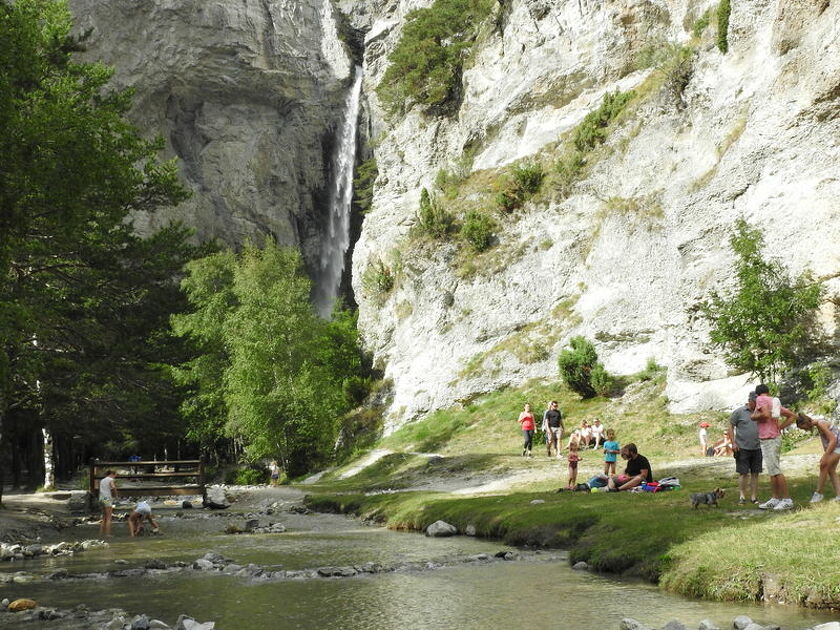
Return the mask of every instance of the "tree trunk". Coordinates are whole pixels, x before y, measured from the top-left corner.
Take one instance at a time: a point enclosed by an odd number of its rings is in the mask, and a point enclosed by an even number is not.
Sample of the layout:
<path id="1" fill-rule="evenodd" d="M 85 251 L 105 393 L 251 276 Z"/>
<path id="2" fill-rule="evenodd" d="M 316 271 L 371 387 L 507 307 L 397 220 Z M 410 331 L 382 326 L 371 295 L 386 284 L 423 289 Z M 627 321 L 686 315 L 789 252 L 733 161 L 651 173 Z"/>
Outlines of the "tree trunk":
<path id="1" fill-rule="evenodd" d="M 46 427 L 42 429 L 43 439 L 44 480 L 43 488 L 50 490 L 55 488 L 55 462 L 53 444 L 53 438 L 51 433 Z"/>

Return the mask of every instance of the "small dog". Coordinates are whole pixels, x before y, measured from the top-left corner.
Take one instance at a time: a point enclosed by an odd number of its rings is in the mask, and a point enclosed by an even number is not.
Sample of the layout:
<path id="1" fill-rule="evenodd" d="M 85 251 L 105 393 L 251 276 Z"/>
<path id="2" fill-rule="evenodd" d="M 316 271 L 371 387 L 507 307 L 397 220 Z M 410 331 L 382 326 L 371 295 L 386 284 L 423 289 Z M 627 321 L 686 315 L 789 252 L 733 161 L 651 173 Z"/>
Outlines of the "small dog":
<path id="1" fill-rule="evenodd" d="M 713 505 L 718 508 L 718 500 L 724 498 L 725 491 L 718 487 L 713 492 L 699 493 L 692 493 L 690 498 L 693 508 L 697 509 L 700 504 Z"/>

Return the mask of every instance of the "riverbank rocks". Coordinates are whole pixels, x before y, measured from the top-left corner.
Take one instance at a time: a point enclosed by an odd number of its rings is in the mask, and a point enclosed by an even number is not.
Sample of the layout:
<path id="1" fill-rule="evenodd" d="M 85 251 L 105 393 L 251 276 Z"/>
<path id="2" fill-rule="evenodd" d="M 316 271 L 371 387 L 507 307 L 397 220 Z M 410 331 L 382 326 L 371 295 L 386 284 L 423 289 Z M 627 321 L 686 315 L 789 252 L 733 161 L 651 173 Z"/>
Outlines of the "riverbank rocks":
<path id="1" fill-rule="evenodd" d="M 700 621 L 698 628 L 698 630 L 722 630 L 715 623 L 708 619 L 705 619 Z"/>
<path id="2" fill-rule="evenodd" d="M 645 626 L 640 622 L 634 619 L 630 618 L 624 618 L 620 623 L 619 630 L 651 630 L 646 626 Z"/>
<path id="3" fill-rule="evenodd" d="M 584 571 L 589 569 L 589 565 L 585 562 L 584 561 L 580 561 L 576 563 L 570 567 L 574 570 L 580 571 Z"/>
<path id="4" fill-rule="evenodd" d="M 664 625 L 660 630 L 688 630 L 686 626 L 681 622 L 677 620 L 671 620 Z"/>
<path id="5" fill-rule="evenodd" d="M 443 537 L 452 536 L 457 534 L 457 528 L 454 526 L 441 520 L 438 520 L 427 527 L 425 532 L 426 536 L 435 537 Z"/>
<path id="6" fill-rule="evenodd" d="M 38 605 L 34 600 L 30 599 L 23 598 L 12 601 L 8 606 L 7 610 L 11 612 L 15 612 L 29 610 L 34 608 Z"/>
<path id="7" fill-rule="evenodd" d="M 34 544 L 25 545 L 16 543 L 0 543 L 0 560 L 9 561 L 21 560 L 44 555 L 59 556 L 67 556 L 93 548 L 100 547 L 107 547 L 108 543 L 102 540 L 91 539 L 82 541 L 70 542 L 62 542 L 50 545 Z"/>

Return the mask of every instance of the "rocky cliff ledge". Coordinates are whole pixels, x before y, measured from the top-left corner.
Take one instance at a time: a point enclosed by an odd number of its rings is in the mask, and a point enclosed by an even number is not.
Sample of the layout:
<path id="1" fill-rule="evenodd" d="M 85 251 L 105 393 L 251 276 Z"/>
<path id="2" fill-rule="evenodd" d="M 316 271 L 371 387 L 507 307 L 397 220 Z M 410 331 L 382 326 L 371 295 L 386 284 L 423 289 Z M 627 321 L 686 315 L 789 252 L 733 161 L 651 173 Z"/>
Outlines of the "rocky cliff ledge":
<path id="1" fill-rule="evenodd" d="M 139 2 L 132 0 L 70 0 L 78 32 L 92 29 L 87 56 L 116 66 L 115 87 L 134 87 L 136 95 L 132 118 L 144 132 L 165 137 L 168 156 L 177 156 L 184 180 L 194 195 L 176 209 L 136 218 L 136 227 L 142 234 L 175 217 L 196 228 L 199 239 L 217 238 L 232 245 L 270 233 L 282 244 L 300 245 L 310 263 L 317 255 L 324 204 L 319 198 L 325 186 L 334 135 L 353 64 L 338 36 L 336 16 L 330 0 L 243 0 L 235 3 L 218 0 L 158 0 Z"/>
<path id="2" fill-rule="evenodd" d="M 673 412 L 732 405 L 741 402 L 747 378 L 733 375 L 705 346 L 708 331 L 693 309 L 709 290 L 730 283 L 732 257 L 727 240 L 738 217 L 763 228 L 770 255 L 778 256 L 795 273 L 809 267 L 836 294 L 840 286 L 840 181 L 836 172 L 840 157 L 840 3 L 823 0 L 733 0 L 725 54 L 716 45 L 715 23 L 703 24 L 718 3 L 694 0 L 512 0 L 499 4 L 492 26 L 481 33 L 463 73 L 462 99 L 454 116 L 427 116 L 417 107 L 387 120 L 374 95 L 409 10 L 431 4 L 409 1 L 372 3 L 362 12 L 370 27 L 366 44 L 366 88 L 372 103 L 380 178 L 354 254 L 353 272 L 363 336 L 395 386 L 389 429 L 417 415 L 504 385 L 556 374 L 556 356 L 571 335 L 582 334 L 593 340 L 608 369 L 621 374 L 639 371 L 650 357 L 668 368 L 667 393 Z M 457 180 L 462 209 L 488 202 L 504 168 L 529 156 L 547 163 L 587 113 L 597 108 L 606 92 L 635 90 L 634 105 L 613 128 L 605 143 L 587 157 L 585 175 L 564 189 L 545 192 L 508 216 L 497 216 L 496 244 L 484 253 L 468 257 L 459 241 L 419 239 L 412 236 L 422 187 L 434 192 L 437 172 Z M 391 279 L 376 290 L 375 270 L 387 271 Z M 836 315 L 828 303 L 824 313 L 826 325 L 833 325 Z"/>

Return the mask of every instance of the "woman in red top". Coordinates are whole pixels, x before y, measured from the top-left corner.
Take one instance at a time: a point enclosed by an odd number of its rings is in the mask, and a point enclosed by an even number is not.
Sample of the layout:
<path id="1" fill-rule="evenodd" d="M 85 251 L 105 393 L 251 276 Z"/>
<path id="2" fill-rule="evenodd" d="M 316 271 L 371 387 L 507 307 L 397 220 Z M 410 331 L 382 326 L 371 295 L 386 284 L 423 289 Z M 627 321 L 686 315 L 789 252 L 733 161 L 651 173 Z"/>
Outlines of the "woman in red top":
<path id="1" fill-rule="evenodd" d="M 524 436 L 524 444 L 522 456 L 532 457 L 531 453 L 534 433 L 535 429 L 535 420 L 529 403 L 525 403 L 524 407 L 524 411 L 520 413 L 518 421 L 520 423 Z"/>

